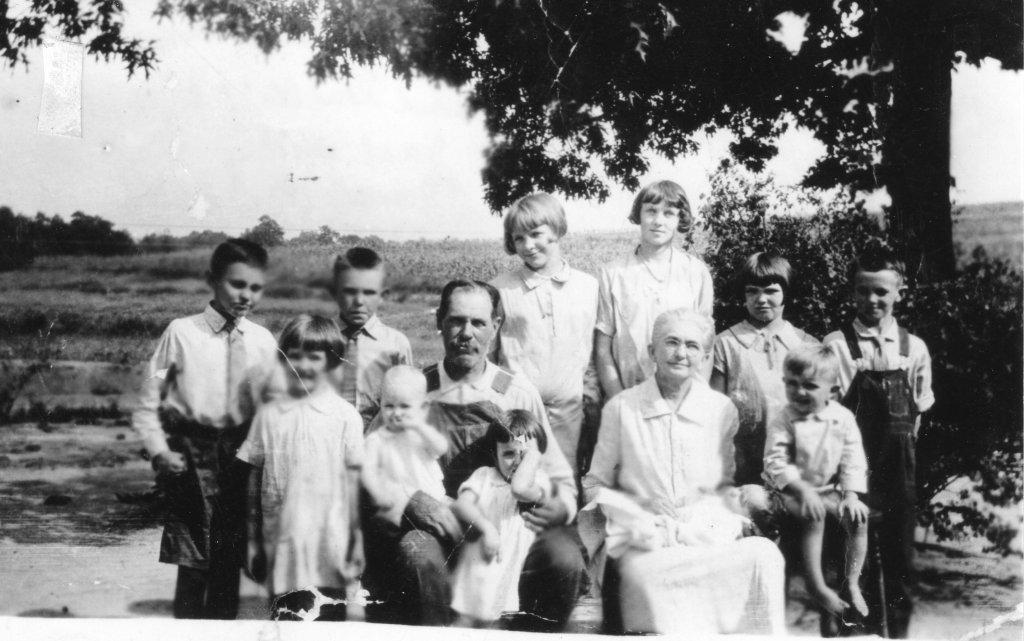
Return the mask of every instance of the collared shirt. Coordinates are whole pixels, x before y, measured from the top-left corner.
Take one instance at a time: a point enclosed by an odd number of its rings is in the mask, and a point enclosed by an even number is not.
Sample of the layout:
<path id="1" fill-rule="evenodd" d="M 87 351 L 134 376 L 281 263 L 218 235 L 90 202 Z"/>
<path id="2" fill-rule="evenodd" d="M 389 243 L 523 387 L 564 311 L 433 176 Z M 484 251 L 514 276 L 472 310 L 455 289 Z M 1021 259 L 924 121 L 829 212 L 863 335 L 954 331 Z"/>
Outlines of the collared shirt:
<path id="1" fill-rule="evenodd" d="M 401 332 L 386 325 L 375 315 L 370 319 L 350 337 L 344 334 L 346 349 L 353 338 L 358 342 L 356 365 L 357 370 L 356 395 L 356 407 L 367 424 L 379 411 L 384 374 L 390 367 L 400 364 L 412 364 L 412 353 L 408 338 Z M 331 378 L 336 390 L 342 393 L 342 377 L 346 368 L 338 367 L 332 371 Z M 345 324 L 341 321 L 341 327 L 345 330 Z"/>
<path id="2" fill-rule="evenodd" d="M 646 265 L 634 252 L 602 269 L 599 276 L 599 296 L 596 329 L 613 338 L 612 352 L 623 387 L 628 388 L 653 376 L 655 366 L 647 351 L 655 319 L 663 312 L 678 308 L 686 308 L 712 316 L 713 286 L 710 272 L 703 261 L 681 250 L 673 249 L 669 276 L 661 283 L 655 279 Z"/>
<path id="3" fill-rule="evenodd" d="M 840 489 L 862 493 L 867 491 L 867 464 L 860 433 L 854 414 L 837 402 L 830 400 L 820 412 L 802 416 L 787 406 L 768 424 L 765 450 L 765 474 L 776 488 L 782 489 L 798 478 L 817 488 L 827 487 L 837 475 Z"/>
<path id="4" fill-rule="evenodd" d="M 619 489 L 641 500 L 663 500 L 681 508 L 722 485 L 732 482 L 735 467 L 733 439 L 738 426 L 737 409 L 727 397 L 713 390 L 703 381 L 695 380 L 677 409 L 661 396 L 656 380 L 652 378 L 622 392 L 611 399 L 604 408 L 600 431 L 590 470 L 582 481 L 587 500 L 592 500 L 599 487 Z"/>
<path id="5" fill-rule="evenodd" d="M 919 413 L 926 411 L 933 405 L 935 400 L 931 385 L 932 377 L 930 354 L 926 344 L 917 336 L 909 335 L 909 354 L 905 358 L 899 355 L 899 326 L 892 317 L 882 327 L 868 327 L 858 319 L 854 320 L 853 326 L 863 358 L 856 362 L 852 356 L 842 331 L 836 331 L 827 335 L 823 342 L 834 347 L 840 357 L 840 393 L 845 394 L 859 369 L 879 370 L 898 369 L 906 370 Z"/>
<path id="6" fill-rule="evenodd" d="M 766 414 L 769 419 L 787 403 L 783 378 L 782 363 L 788 352 L 805 344 L 818 344 L 817 340 L 783 319 L 778 319 L 764 328 L 757 328 L 746 319 L 717 335 L 713 351 L 713 368 L 725 379 L 725 393 L 733 398 L 733 394 L 748 396 L 756 394 L 764 398 Z M 759 387 L 754 390 L 746 389 L 754 383 Z M 739 401 L 735 396 L 734 403 Z"/>
<path id="7" fill-rule="evenodd" d="M 577 492 L 573 471 L 553 435 L 541 398 L 535 387 L 521 375 L 513 374 L 509 386 L 503 393 L 493 389 L 494 377 L 502 370 L 496 365 L 486 360 L 484 372 L 478 379 L 472 382 L 453 381 L 448 375 L 442 362 L 437 365 L 440 381 L 439 389 L 428 393 L 428 402 L 461 405 L 486 401 L 490 401 L 503 410 L 522 409 L 530 411 L 541 423 L 547 435 L 547 447 L 541 459 L 541 466 L 558 490 L 558 497 L 565 505 L 568 513 L 567 522 L 572 522 L 577 510 L 576 499 Z"/>
<path id="8" fill-rule="evenodd" d="M 239 319 L 235 331 L 240 334 L 245 354 L 245 369 L 240 378 L 243 382 L 245 399 L 239 398 L 238 407 L 229 407 L 228 377 L 229 339 L 225 318 L 209 304 L 202 313 L 172 321 L 162 335 L 147 368 L 133 414 L 133 426 L 150 455 L 154 456 L 169 449 L 158 418 L 158 409 L 162 405 L 177 411 L 185 418 L 208 426 L 220 428 L 230 426 L 232 413 L 248 421 L 257 406 L 283 388 L 276 341 L 268 330 L 245 318 Z"/>
<path id="9" fill-rule="evenodd" d="M 565 265 L 558 273 L 548 279 L 525 267 L 498 276 L 491 282 L 500 292 L 504 318 L 500 330 L 496 362 L 513 373 L 522 375 L 536 386 L 555 426 L 582 419 L 582 397 L 585 393 L 597 399 L 596 377 L 586 375 L 591 359 L 593 334 L 596 318 L 598 287 L 596 278 Z"/>

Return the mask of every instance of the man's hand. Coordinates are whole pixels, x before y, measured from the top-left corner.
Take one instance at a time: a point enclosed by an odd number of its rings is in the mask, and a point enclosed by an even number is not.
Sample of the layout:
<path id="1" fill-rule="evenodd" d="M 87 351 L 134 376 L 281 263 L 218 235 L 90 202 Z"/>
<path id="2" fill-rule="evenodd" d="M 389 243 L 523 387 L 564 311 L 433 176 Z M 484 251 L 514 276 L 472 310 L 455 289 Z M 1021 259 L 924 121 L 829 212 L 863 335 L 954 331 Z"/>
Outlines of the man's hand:
<path id="1" fill-rule="evenodd" d="M 417 491 L 410 498 L 403 515 L 415 528 L 425 530 L 439 539 L 446 539 L 457 542 L 462 535 L 462 528 L 458 520 L 448 506 L 421 491 Z"/>
<path id="2" fill-rule="evenodd" d="M 565 525 L 568 515 L 567 509 L 563 502 L 556 497 L 548 496 L 541 502 L 522 514 L 527 527 L 535 532 L 539 532 L 551 527 Z"/>
<path id="3" fill-rule="evenodd" d="M 844 496 L 839 505 L 839 510 L 840 518 L 844 518 L 848 513 L 850 521 L 854 523 L 866 523 L 868 518 L 869 509 L 859 498 L 854 492 L 845 492 Z"/>
<path id="4" fill-rule="evenodd" d="M 154 470 L 159 473 L 164 473 L 177 474 L 186 471 L 187 467 L 184 457 L 181 453 L 166 450 L 154 456 L 151 463 Z"/>
<path id="5" fill-rule="evenodd" d="M 267 558 L 265 549 L 261 542 L 253 540 L 249 540 L 246 561 L 244 568 L 246 576 L 257 583 L 262 583 L 266 580 L 267 570 Z"/>

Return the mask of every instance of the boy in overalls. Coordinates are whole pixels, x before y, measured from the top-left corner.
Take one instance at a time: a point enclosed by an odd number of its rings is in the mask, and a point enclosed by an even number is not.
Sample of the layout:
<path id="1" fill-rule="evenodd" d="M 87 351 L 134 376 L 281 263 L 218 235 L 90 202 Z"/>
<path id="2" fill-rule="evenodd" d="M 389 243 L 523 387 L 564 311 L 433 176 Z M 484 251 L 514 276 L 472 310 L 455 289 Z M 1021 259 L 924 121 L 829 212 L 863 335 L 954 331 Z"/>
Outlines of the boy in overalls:
<path id="1" fill-rule="evenodd" d="M 915 446 L 921 415 L 935 403 L 931 387 L 931 359 L 925 342 L 898 326 L 892 312 L 905 291 L 903 263 L 887 250 L 875 250 L 859 256 L 851 269 L 856 316 L 854 322 L 825 337 L 824 344 L 833 346 L 840 358 L 840 391 L 843 403 L 855 413 L 861 432 L 869 468 L 869 506 L 882 514 L 877 538 L 881 543 L 881 570 L 884 574 L 889 637 L 906 638 L 912 607 L 908 587 L 912 580 L 916 493 Z"/>

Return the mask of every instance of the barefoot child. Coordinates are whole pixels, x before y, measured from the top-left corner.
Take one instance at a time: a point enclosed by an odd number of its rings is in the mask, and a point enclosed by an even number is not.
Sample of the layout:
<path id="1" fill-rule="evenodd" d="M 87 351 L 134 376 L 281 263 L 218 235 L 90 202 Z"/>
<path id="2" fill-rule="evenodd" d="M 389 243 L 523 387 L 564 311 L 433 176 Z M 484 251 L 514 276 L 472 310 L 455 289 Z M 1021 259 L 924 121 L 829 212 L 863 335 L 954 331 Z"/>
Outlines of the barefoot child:
<path id="1" fill-rule="evenodd" d="M 332 371 L 332 379 L 338 393 L 357 408 L 363 419 L 365 426 L 369 426 L 380 409 L 380 396 L 384 373 L 393 365 L 413 363 L 410 344 L 405 334 L 384 324 L 377 315 L 385 290 L 386 271 L 384 261 L 373 249 L 355 246 L 336 258 L 334 269 L 334 297 L 338 306 L 345 348 L 345 358 L 343 366 Z"/>
<path id="2" fill-rule="evenodd" d="M 540 392 L 554 436 L 570 464 L 579 472 L 577 453 L 584 416 L 584 404 L 597 404 L 599 396 L 594 373 L 590 368 L 598 292 L 597 279 L 569 266 L 562 257 L 560 243 L 567 230 L 565 212 L 557 199 L 547 193 L 536 193 L 519 199 L 511 206 L 504 218 L 505 251 L 516 255 L 524 262 L 520 268 L 500 275 L 490 283 L 499 290 L 504 316 L 494 359 L 497 364 L 513 372 L 525 375 Z"/>
<path id="3" fill-rule="evenodd" d="M 149 365 L 133 417 L 133 426 L 148 452 L 166 503 L 165 525 L 159 561 L 178 565 L 173 611 L 176 618 L 234 619 L 237 613 L 240 573 L 244 552 L 245 520 L 245 469 L 235 462 L 235 451 L 244 440 L 257 405 L 271 396 L 277 373 L 276 342 L 270 332 L 246 318 L 262 298 L 268 254 L 260 245 L 243 239 L 228 239 L 214 250 L 206 277 L 214 297 L 202 313 L 172 321 L 161 337 Z"/>
<path id="4" fill-rule="evenodd" d="M 817 340 L 784 319 L 783 314 L 792 281 L 792 271 L 789 261 L 780 256 L 761 252 L 749 257 L 736 275 L 737 292 L 744 300 L 747 318 L 717 335 L 713 351 L 714 358 L 710 386 L 731 398 L 739 411 L 740 423 L 736 438 L 736 485 L 762 484 L 763 461 L 766 425 L 786 403 L 781 364 L 789 351 L 808 343 L 817 344 Z"/>
<path id="5" fill-rule="evenodd" d="M 438 460 L 448 449 L 447 438 L 427 423 L 427 382 L 422 372 L 408 365 L 398 365 L 385 372 L 383 383 L 381 413 L 382 426 L 366 435 L 366 455 L 362 472 L 362 483 L 373 500 L 378 516 L 397 526 L 401 526 L 401 518 L 410 497 L 419 490 L 440 501 L 447 501 L 443 484 L 443 476 Z"/>
<path id="6" fill-rule="evenodd" d="M 640 226 L 640 245 L 627 256 L 602 269 L 599 278 L 599 299 L 594 345 L 595 366 L 606 398 L 653 376 L 654 364 L 647 350 L 655 318 L 664 311 L 680 308 L 694 310 L 710 317 L 712 313 L 713 287 L 710 272 L 701 260 L 675 247 L 677 235 L 688 231 L 693 221 L 689 201 L 681 186 L 671 181 L 659 181 L 644 187 L 635 197 L 629 221 Z"/>
<path id="7" fill-rule="evenodd" d="M 835 349 L 840 358 L 839 381 L 844 404 L 855 412 L 863 438 L 869 466 L 869 504 L 883 513 L 880 525 L 881 557 L 888 608 L 888 631 L 892 638 L 906 638 L 912 607 L 909 590 L 913 572 L 913 541 L 916 518 L 915 447 L 921 414 L 929 409 L 935 401 L 931 386 L 931 359 L 926 343 L 899 326 L 893 315 L 895 306 L 902 298 L 905 289 L 903 264 L 888 250 L 872 250 L 858 257 L 851 270 L 856 317 L 852 323 L 825 337 L 824 342 Z"/>
<path id="8" fill-rule="evenodd" d="M 809 592 L 827 611 L 842 615 L 851 605 L 861 617 L 867 615 L 867 607 L 859 587 L 859 581 L 867 550 L 867 508 L 857 494 L 867 492 L 867 466 L 859 428 L 852 413 L 832 398 L 837 382 L 839 363 L 835 350 L 827 346 L 804 346 L 790 352 L 783 362 L 784 381 L 788 404 L 768 424 L 764 461 L 765 471 L 775 488 L 780 491 L 784 509 L 803 524 L 802 554 Z M 821 560 L 826 513 L 838 517 L 846 534 L 846 559 L 844 591 L 849 597 L 849 604 L 825 584 Z"/>
<path id="9" fill-rule="evenodd" d="M 547 437 L 539 421 L 527 410 L 510 410 L 504 420 L 492 423 L 484 437 L 494 455 L 494 466 L 479 467 L 461 486 L 453 510 L 459 519 L 479 534 L 479 538 L 464 544 L 454 573 L 452 608 L 462 616 L 464 624 L 486 626 L 494 623 L 505 612 L 519 611 L 518 587 L 525 560 L 537 534 L 522 519 L 521 512 L 552 494 L 551 481 L 540 467 L 541 457 L 547 448 Z"/>
<path id="10" fill-rule="evenodd" d="M 337 323 L 326 317 L 301 315 L 287 323 L 280 337 L 280 354 L 289 379 L 287 397 L 259 408 L 250 435 L 238 451 L 238 458 L 251 466 L 249 481 L 249 532 L 248 569 L 253 579 L 268 582 L 268 591 L 274 600 L 288 592 L 312 586 L 331 599 L 344 599 L 346 582 L 356 579 L 362 568 L 362 554 L 358 516 L 358 471 L 362 458 L 363 435 L 362 422 L 356 410 L 333 390 L 327 375 L 341 363 L 342 339 Z M 327 617 L 322 609 L 320 620 L 345 620 L 345 606 L 336 603 Z"/>

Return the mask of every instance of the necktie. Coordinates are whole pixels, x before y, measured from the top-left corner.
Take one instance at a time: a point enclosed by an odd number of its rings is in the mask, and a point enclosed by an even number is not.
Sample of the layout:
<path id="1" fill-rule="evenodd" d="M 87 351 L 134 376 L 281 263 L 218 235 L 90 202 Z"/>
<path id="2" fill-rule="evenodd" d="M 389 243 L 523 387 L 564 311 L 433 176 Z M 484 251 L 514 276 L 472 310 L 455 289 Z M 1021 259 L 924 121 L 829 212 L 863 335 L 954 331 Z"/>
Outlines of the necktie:
<path id="1" fill-rule="evenodd" d="M 223 330 L 226 336 L 228 357 L 227 370 L 227 413 L 233 425 L 240 425 L 252 416 L 254 408 L 251 396 L 247 393 L 245 372 L 246 368 L 246 356 L 242 333 L 238 328 L 237 318 L 226 322 Z"/>
<path id="2" fill-rule="evenodd" d="M 358 339 L 360 332 L 360 328 L 353 331 L 346 330 L 347 342 L 343 362 L 343 366 L 342 379 L 339 392 L 341 396 L 357 408 L 358 349 Z"/>

